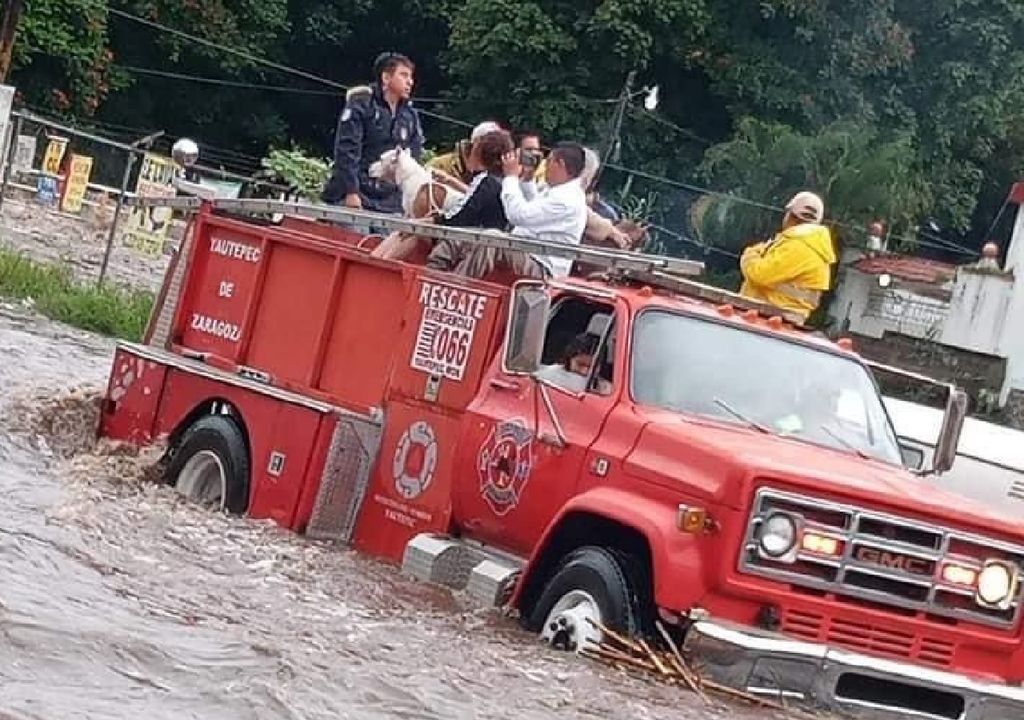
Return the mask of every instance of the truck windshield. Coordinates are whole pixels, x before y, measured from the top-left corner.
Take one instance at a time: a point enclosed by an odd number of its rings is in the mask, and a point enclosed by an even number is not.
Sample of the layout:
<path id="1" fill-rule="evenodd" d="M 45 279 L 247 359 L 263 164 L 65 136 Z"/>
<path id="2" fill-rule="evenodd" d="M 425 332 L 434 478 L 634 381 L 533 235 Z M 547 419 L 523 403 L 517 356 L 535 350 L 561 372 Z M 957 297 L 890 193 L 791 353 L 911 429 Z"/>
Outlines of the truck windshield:
<path id="1" fill-rule="evenodd" d="M 895 435 L 871 377 L 863 365 L 842 356 L 762 334 L 664 311 L 649 311 L 641 315 L 635 327 L 632 357 L 632 391 L 635 401 L 684 413 L 743 423 L 757 430 L 792 437 L 900 465 L 901 456 Z"/>

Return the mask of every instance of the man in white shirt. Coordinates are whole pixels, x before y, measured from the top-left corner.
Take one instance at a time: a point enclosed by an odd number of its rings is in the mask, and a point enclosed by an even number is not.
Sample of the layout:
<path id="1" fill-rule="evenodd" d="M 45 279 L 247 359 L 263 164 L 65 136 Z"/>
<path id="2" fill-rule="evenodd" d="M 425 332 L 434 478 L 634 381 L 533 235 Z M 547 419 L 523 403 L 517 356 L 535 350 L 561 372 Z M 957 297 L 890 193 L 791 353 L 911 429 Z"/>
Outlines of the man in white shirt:
<path id="1" fill-rule="evenodd" d="M 569 245 L 580 245 L 587 220 L 585 193 L 579 179 L 584 167 L 584 150 L 577 143 L 561 143 L 552 150 L 547 162 L 547 187 L 538 193 L 533 182 L 521 183 L 522 168 L 517 151 L 504 155 L 501 201 L 514 235 Z M 568 275 L 572 260 L 542 255 L 533 255 L 520 251 L 482 246 L 464 242 L 449 242 L 446 256 L 455 273 L 476 278 L 485 278 L 501 268 L 518 277 L 555 277 Z"/>
<path id="2" fill-rule="evenodd" d="M 563 142 L 555 146 L 548 158 L 546 173 L 547 188 L 539 193 L 532 182 L 521 183 L 522 168 L 517 153 L 506 154 L 503 162 L 505 177 L 503 181 L 501 198 L 514 235 L 569 245 L 580 245 L 587 222 L 587 209 L 585 192 L 580 180 L 585 164 L 584 148 L 577 143 Z M 546 255 L 532 256 L 541 267 L 545 275 L 557 277 L 569 275 L 572 260 Z"/>

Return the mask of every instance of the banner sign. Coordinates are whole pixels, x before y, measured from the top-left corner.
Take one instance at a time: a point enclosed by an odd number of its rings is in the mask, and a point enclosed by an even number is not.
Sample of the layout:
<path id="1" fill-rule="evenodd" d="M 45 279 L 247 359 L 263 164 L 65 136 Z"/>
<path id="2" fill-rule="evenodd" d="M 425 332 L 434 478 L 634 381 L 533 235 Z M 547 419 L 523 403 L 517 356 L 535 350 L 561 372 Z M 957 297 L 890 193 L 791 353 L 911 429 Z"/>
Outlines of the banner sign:
<path id="1" fill-rule="evenodd" d="M 18 135 L 13 162 L 13 167 L 15 171 L 30 171 L 33 167 L 37 146 L 37 141 L 35 135 Z"/>
<path id="2" fill-rule="evenodd" d="M 61 209 L 66 212 L 73 213 L 79 213 L 88 188 L 93 162 L 93 158 L 89 156 L 72 154 L 70 161 L 67 181 L 65 185 Z"/>
<path id="3" fill-rule="evenodd" d="M 12 126 L 10 119 L 15 93 L 15 87 L 4 85 L 0 85 L 0 154 L 0 158 L 3 158 L 3 162 L 0 162 L 0 175 L 4 172 L 8 155 L 8 150 Z"/>
<path id="4" fill-rule="evenodd" d="M 46 174 L 55 176 L 59 175 L 62 162 L 69 142 L 68 138 L 57 136 L 49 136 L 49 141 L 44 155 L 42 172 Z"/>
<path id="5" fill-rule="evenodd" d="M 128 221 L 125 245 L 149 256 L 158 256 L 162 254 L 174 212 L 169 208 L 138 208 L 132 208 Z M 178 172 L 178 165 L 170 158 L 150 153 L 145 153 L 135 193 L 140 197 L 155 198 L 174 198 L 176 193 L 173 181 Z"/>
<path id="6" fill-rule="evenodd" d="M 42 173 L 37 180 L 37 200 L 40 204 L 52 207 L 56 206 L 61 195 L 60 188 L 60 170 L 62 161 L 68 145 L 68 138 L 57 136 L 50 136 L 43 160 Z"/>

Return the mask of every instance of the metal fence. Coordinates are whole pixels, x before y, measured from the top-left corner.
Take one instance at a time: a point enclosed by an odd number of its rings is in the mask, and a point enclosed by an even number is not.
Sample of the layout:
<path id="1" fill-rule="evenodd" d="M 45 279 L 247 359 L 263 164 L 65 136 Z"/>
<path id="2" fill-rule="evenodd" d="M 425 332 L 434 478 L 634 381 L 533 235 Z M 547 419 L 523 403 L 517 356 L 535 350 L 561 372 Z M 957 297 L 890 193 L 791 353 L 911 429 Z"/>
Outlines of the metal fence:
<path id="1" fill-rule="evenodd" d="M 175 196 L 174 178 L 182 173 L 165 153 L 170 141 L 160 133 L 134 139 L 116 139 L 22 110 L 12 114 L 12 132 L 0 179 L 0 246 L 33 260 L 65 266 L 78 281 L 156 291 L 184 233 L 187 218 L 183 212 L 126 206 L 124 200 L 138 195 Z M 255 185 L 276 198 L 287 189 L 240 174 L 199 164 L 190 169 L 190 176 L 218 195 L 249 194 Z"/>
<path id="2" fill-rule="evenodd" d="M 146 151 L 143 142 L 129 145 L 26 112 L 14 113 L 0 196 L 0 245 L 32 260 L 64 266 L 81 282 L 109 283 L 147 290 L 157 289 L 179 233 L 172 232 L 181 222 L 167 226 L 167 247 L 142 247 L 131 242 L 131 230 L 137 222 L 136 214 L 123 206 L 123 199 L 134 194 Z"/>

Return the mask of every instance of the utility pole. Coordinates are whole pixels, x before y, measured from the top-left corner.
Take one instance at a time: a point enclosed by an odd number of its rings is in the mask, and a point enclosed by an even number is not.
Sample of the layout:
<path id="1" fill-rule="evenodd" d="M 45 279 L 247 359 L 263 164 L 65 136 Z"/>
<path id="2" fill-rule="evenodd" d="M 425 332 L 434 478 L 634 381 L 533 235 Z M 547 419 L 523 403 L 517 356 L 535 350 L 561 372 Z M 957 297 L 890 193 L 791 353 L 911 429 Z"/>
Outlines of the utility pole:
<path id="1" fill-rule="evenodd" d="M 6 83 L 12 63 L 14 45 L 18 24 L 24 4 L 23 0 L 4 0 L 3 16 L 0 20 L 0 83 Z"/>
<path id="2" fill-rule="evenodd" d="M 592 184 L 596 185 L 607 163 L 613 156 L 619 147 L 621 130 L 629 102 L 632 98 L 632 87 L 635 80 L 636 70 L 631 70 L 628 74 L 623 88 L 618 100 L 609 128 L 609 132 L 600 166 Z"/>

